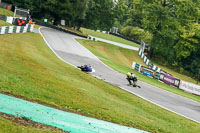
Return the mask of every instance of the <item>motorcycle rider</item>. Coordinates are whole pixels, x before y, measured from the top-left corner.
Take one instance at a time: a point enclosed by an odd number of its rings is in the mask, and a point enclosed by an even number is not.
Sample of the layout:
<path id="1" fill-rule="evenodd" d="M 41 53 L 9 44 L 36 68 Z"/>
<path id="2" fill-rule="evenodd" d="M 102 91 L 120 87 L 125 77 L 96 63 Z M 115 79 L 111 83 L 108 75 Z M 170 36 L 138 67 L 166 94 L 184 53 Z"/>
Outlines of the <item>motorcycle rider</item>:
<path id="1" fill-rule="evenodd" d="M 90 64 L 86 65 L 80 66 L 76 66 L 81 69 L 83 71 L 88 72 L 92 72 L 92 68 Z"/>
<path id="2" fill-rule="evenodd" d="M 127 79 L 130 85 L 133 85 L 133 87 L 139 87 L 140 88 L 140 86 L 136 85 L 137 79 L 136 75 L 133 72 L 130 73 L 130 72 L 127 73 L 127 78 L 126 78 Z M 133 81 L 131 82 L 131 81 Z M 134 82 L 132 83 L 132 82 Z"/>

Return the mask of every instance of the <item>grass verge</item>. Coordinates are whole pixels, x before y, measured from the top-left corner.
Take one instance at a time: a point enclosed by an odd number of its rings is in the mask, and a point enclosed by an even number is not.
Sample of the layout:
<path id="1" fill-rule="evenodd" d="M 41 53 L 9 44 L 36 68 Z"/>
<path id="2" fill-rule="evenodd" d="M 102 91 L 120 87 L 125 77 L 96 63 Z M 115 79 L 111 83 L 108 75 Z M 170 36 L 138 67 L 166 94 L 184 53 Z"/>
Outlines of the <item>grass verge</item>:
<path id="1" fill-rule="evenodd" d="M 177 132 L 181 133 L 184 132 L 191 133 L 198 132 L 200 128 L 199 124 L 154 105 L 135 96 L 114 86 L 104 82 L 88 74 L 86 74 L 58 59 L 46 45 L 39 34 L 31 33 L 27 33 L 25 34 L 17 34 L 1 35 L 0 38 L 0 92 L 3 93 L 8 93 L 12 95 L 22 97 L 29 100 L 49 105 L 60 109 L 77 113 L 96 118 L 114 122 L 120 124 L 145 130 L 152 132 L 170 132 L 172 133 Z"/>
<path id="2" fill-rule="evenodd" d="M 0 27 L 3 26 L 13 26 L 13 25 L 6 22 L 2 20 L 0 20 Z"/>
<path id="3" fill-rule="evenodd" d="M 105 34 L 100 32 L 96 32 L 96 31 L 84 28 L 81 28 L 82 33 L 85 34 L 100 38 L 116 42 L 132 46 L 140 48 L 139 47 L 141 46 L 133 42 L 123 39 L 119 37 L 117 37 L 113 35 Z"/>
<path id="4" fill-rule="evenodd" d="M 131 69 L 132 62 L 134 61 L 143 65 L 144 65 L 144 63 L 142 59 L 138 56 L 138 52 L 136 51 L 126 49 L 116 46 L 112 45 L 102 42 L 96 42 L 87 40 L 77 39 L 79 42 L 80 43 L 87 48 L 94 54 L 99 57 L 104 58 L 102 61 L 109 66 L 118 71 L 125 74 L 128 72 L 133 71 L 133 69 Z M 190 94 L 176 88 L 170 86 L 148 77 L 140 74 L 135 71 L 137 76 L 139 80 L 166 90 L 183 96 L 194 100 L 200 102 L 200 97 L 195 95 Z"/>

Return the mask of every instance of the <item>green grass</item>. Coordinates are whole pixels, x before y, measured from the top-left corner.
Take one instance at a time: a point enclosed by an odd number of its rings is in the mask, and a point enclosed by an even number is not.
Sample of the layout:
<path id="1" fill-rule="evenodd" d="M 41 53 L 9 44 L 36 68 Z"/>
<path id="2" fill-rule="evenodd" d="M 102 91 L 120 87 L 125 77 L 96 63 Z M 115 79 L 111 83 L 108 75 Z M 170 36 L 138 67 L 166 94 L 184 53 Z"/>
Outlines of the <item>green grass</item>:
<path id="1" fill-rule="evenodd" d="M 141 46 L 133 42 L 123 39 L 119 37 L 117 37 L 113 35 L 105 34 L 100 32 L 96 32 L 96 31 L 84 28 L 81 28 L 82 33 L 85 34 L 100 38 L 108 40 L 113 41 L 124 44 L 136 47 L 140 48 L 139 47 Z"/>
<path id="2" fill-rule="evenodd" d="M 200 128 L 199 124 L 180 116 L 154 105 L 118 88 L 92 76 L 89 74 L 84 73 L 77 69 L 59 60 L 48 48 L 39 34 L 29 33 L 24 34 L 17 34 L 1 35 L 0 38 L 0 92 L 3 93 L 8 93 L 16 96 L 20 96 L 26 99 L 35 101 L 65 110 L 104 120 L 113 122 L 153 132 L 167 132 L 172 133 L 177 132 L 181 133 L 185 132 L 190 133 L 199 132 Z"/>
<path id="3" fill-rule="evenodd" d="M 15 14 L 11 11 L 6 9 L 0 8 L 0 14 L 2 15 L 9 16 L 13 16 Z"/>
<path id="4" fill-rule="evenodd" d="M 51 131 L 50 129 L 46 129 L 34 128 L 35 127 L 21 125 L 6 119 L 2 117 L 0 117 L 0 132 L 3 133 L 57 133 L 55 132 L 59 133 L 57 132 L 61 133 L 61 131 Z"/>
<path id="5" fill-rule="evenodd" d="M 13 26 L 13 25 L 6 22 L 2 20 L 0 20 L 0 27 L 3 26 Z"/>
<path id="6" fill-rule="evenodd" d="M 138 63 L 144 65 L 144 63 L 142 59 L 138 56 L 138 52 L 136 51 L 126 49 L 112 45 L 105 43 L 101 42 L 97 42 L 86 40 L 77 39 L 79 42 L 87 48 L 94 54 L 99 57 L 105 58 L 102 60 L 102 61 L 109 66 L 118 71 L 125 74 L 128 72 L 133 71 L 131 68 L 131 66 L 133 61 Z M 135 71 L 138 78 L 142 81 L 152 85 L 166 90 L 183 96 L 194 100 L 200 102 L 200 97 L 195 95 L 190 94 L 176 88 L 170 86 L 148 77 L 140 74 Z"/>

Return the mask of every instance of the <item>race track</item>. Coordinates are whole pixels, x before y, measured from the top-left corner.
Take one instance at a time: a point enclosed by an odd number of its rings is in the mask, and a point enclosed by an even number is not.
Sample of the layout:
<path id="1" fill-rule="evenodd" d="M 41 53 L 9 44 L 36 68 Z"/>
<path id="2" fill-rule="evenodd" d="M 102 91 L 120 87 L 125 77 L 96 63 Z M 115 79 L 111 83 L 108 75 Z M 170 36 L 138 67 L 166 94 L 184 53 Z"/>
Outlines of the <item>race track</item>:
<path id="1" fill-rule="evenodd" d="M 197 102 L 192 100 L 172 93 L 158 88 L 145 83 L 139 81 L 138 83 L 141 87 L 140 89 L 127 86 L 128 83 L 126 79 L 126 76 L 118 72 L 111 69 L 101 62 L 100 60 L 84 47 L 76 41 L 73 39 L 77 36 L 72 35 L 52 29 L 46 28 L 41 28 L 40 30 L 47 43 L 47 44 L 56 55 L 60 58 L 66 62 L 75 66 L 77 66 L 87 64 L 91 64 L 91 65 L 95 70 L 96 72 L 92 74 L 112 84 L 116 85 L 116 86 L 153 103 L 160 106 L 173 112 L 200 123 L 200 103 Z"/>

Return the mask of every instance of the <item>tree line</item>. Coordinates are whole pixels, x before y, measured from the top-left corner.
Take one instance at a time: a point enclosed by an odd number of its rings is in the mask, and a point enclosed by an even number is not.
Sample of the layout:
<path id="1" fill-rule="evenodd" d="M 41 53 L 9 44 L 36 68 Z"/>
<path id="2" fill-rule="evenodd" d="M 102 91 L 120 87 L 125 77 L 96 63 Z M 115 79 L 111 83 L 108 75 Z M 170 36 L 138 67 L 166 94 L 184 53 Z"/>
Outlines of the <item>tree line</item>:
<path id="1" fill-rule="evenodd" d="M 114 26 L 119 28 L 121 33 L 125 35 L 133 38 L 139 41 L 142 39 L 146 41 L 153 48 L 153 55 L 152 59 L 158 63 L 167 65 L 182 73 L 185 73 L 196 78 L 200 70 L 200 27 L 199 23 L 200 11 L 200 0 L 3 0 L 3 1 L 19 7 L 30 9 L 31 14 L 34 18 L 41 19 L 47 18 L 56 22 L 58 22 L 62 19 L 66 20 L 66 24 L 70 27 L 73 27 L 77 29 L 84 27 L 96 30 L 96 29 L 107 30 Z"/>
<path id="2" fill-rule="evenodd" d="M 146 39 L 150 45 L 153 49 L 153 60 L 163 65 L 164 64 L 171 67 L 180 73 L 184 73 L 193 77 L 199 80 L 200 70 L 200 27 L 199 23 L 200 13 L 200 0 L 118 0 L 122 3 L 117 6 L 127 7 L 122 9 L 124 15 L 121 15 L 120 20 L 120 25 L 127 26 L 138 27 L 151 34 L 151 39 L 148 38 Z"/>
<path id="3" fill-rule="evenodd" d="M 114 23 L 114 15 L 115 17 L 114 10 L 114 5 L 113 0 L 4 0 L 4 2 L 10 3 L 14 5 L 15 6 L 23 8 L 30 9 L 32 17 L 34 18 L 41 19 L 48 18 L 49 20 L 53 20 L 59 24 L 60 20 L 65 20 L 67 25 L 78 29 L 82 26 L 93 29 L 103 29 L 105 30 L 110 28 Z"/>

